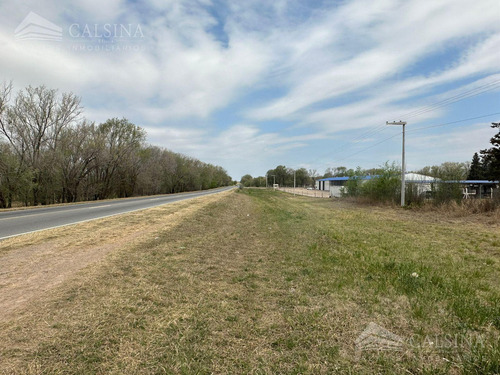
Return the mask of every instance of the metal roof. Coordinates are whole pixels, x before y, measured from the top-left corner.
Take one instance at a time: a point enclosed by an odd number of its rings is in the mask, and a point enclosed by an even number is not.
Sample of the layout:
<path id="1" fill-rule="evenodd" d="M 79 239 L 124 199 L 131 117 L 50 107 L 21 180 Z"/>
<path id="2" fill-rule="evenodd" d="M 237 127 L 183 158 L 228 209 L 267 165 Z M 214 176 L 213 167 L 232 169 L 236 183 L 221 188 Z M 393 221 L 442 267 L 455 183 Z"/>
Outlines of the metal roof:
<path id="1" fill-rule="evenodd" d="M 344 181 L 349 180 L 349 177 L 331 177 L 329 178 L 325 178 L 317 180 L 318 181 Z"/>
<path id="2" fill-rule="evenodd" d="M 497 184 L 500 182 L 498 181 L 480 180 L 462 180 L 458 182 L 464 184 Z M 458 181 L 446 181 L 447 182 L 456 182 Z"/>
<path id="3" fill-rule="evenodd" d="M 442 181 L 436 178 L 432 179 L 412 179 L 407 175 L 405 179 L 406 183 L 432 183 L 441 182 L 450 183 L 473 184 L 499 184 L 499 181 L 479 180 L 471 180 L 449 181 Z M 350 179 L 350 177 L 331 177 L 329 178 L 324 178 L 316 181 L 346 181 Z M 367 176 L 360 176 L 356 178 L 363 180 L 370 180 L 379 177 L 378 175 L 371 175 Z M 428 177 L 430 176 L 425 176 Z"/>
<path id="4" fill-rule="evenodd" d="M 325 178 L 317 180 L 318 181 L 346 181 L 350 179 L 350 177 L 346 177 L 348 176 L 344 177 L 335 177 Z M 377 177 L 379 176 L 373 175 L 369 175 L 367 176 L 358 176 L 355 178 L 363 180 L 369 180 Z"/>

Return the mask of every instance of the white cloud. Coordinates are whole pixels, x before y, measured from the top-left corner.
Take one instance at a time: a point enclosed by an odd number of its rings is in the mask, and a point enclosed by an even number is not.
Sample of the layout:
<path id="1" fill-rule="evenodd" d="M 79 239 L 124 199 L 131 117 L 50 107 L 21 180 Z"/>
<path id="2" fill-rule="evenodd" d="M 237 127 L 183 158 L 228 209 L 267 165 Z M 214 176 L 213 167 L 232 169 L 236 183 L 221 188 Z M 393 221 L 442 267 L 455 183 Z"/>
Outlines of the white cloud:
<path id="1" fill-rule="evenodd" d="M 485 73 L 498 70 L 498 57 L 494 52 L 500 32 L 498 24 L 498 4 L 495 0 L 474 1 L 454 1 L 427 2 L 423 6 L 421 1 L 386 1 L 382 2 L 364 1 L 350 2 L 338 11 L 334 10 L 330 16 L 338 22 L 328 25 L 334 27 L 329 35 L 342 35 L 334 38 L 328 48 L 327 56 L 338 54 L 346 57 L 340 61 L 333 59 L 320 70 L 309 70 L 309 75 L 294 75 L 293 70 L 290 74 L 295 78 L 287 94 L 265 106 L 251 111 L 250 116 L 255 119 L 267 119 L 288 117 L 322 100 L 341 96 L 384 82 L 397 72 L 409 67 L 429 54 L 477 34 L 494 33 L 485 43 L 470 50 L 459 64 L 450 71 L 447 77 L 442 76 L 442 81 L 467 77 L 472 74 Z M 324 52 L 313 48 L 309 51 L 311 59 L 324 57 Z M 350 40 L 354 38 L 361 39 L 361 43 L 350 44 L 342 42 L 343 38 Z M 304 35 L 309 38 L 308 30 L 302 30 Z"/>
<path id="2" fill-rule="evenodd" d="M 308 133 L 310 134 L 284 136 L 277 133 L 264 133 L 256 126 L 252 125 L 238 124 L 219 132 L 212 130 L 189 128 L 156 128 L 146 127 L 149 140 L 154 144 L 165 146 L 179 152 L 188 154 L 207 162 L 217 163 L 224 159 L 224 166 L 234 173 L 234 179 L 248 172 L 256 174 L 268 165 L 270 157 L 278 159 L 280 155 L 291 150 L 298 152 L 306 146 L 308 142 L 320 139 L 324 139 L 324 135 Z"/>
<path id="3" fill-rule="evenodd" d="M 140 49 L 121 52 L 74 52 L 71 45 L 79 45 L 67 35 L 69 24 L 65 26 L 65 43 L 52 46 L 21 43 L 15 40 L 12 31 L 4 30 L 0 35 L 0 44 L 3 50 L 0 66 L 3 72 L 9 72 L 3 79 L 12 79 L 22 87 L 28 84 L 44 84 L 64 90 L 71 89 L 83 94 L 99 92 L 113 107 L 119 97 L 118 105 L 128 107 L 133 106 L 149 121 L 160 122 L 168 118 L 193 117 L 206 117 L 218 108 L 222 108 L 240 95 L 243 89 L 256 82 L 268 64 L 268 48 L 259 42 L 241 35 L 231 39 L 227 48 L 206 30 L 218 22 L 201 8 L 191 7 L 195 2 L 162 2 L 162 11 L 142 25 L 144 38 L 132 41 Z M 93 1 L 77 8 L 83 11 L 82 24 L 98 22 L 112 23 L 118 22 L 122 13 L 126 13 L 126 3 L 116 0 L 99 6 Z"/>
<path id="4" fill-rule="evenodd" d="M 0 4 L 0 80 L 13 80 L 17 88 L 41 84 L 82 95 L 90 119 L 100 122 L 110 117 L 126 117 L 147 128 L 153 142 L 219 164 L 229 164 L 235 170 L 249 169 L 289 157 L 298 160 L 301 152 L 312 154 L 318 142 L 336 134 L 335 148 L 341 138 L 347 141 L 362 128 L 369 128 L 430 103 L 458 94 L 457 86 L 465 90 L 500 78 L 500 33 L 498 0 L 444 0 L 431 2 L 418 0 L 352 0 L 318 6 L 297 0 L 228 2 L 204 0 L 151 0 L 143 2 L 109 1 L 105 3 L 92 0 L 82 3 L 25 0 L 21 4 L 8 0 Z M 67 29 L 70 23 L 140 23 L 145 37 L 136 42 L 139 49 L 119 52 L 76 52 L 67 47 L 73 42 L 65 32 L 65 43 L 50 49 L 44 44 L 28 44 L 15 41 L 13 31 L 30 10 Z M 445 116 L 447 111 L 441 109 L 413 119 L 417 121 Z M 219 125 L 214 114 L 221 109 L 228 114 Z M 451 50 L 455 52 L 455 61 L 444 54 Z M 298 164 L 310 164 L 306 154 Z M 270 123 L 273 131 L 264 131 Z"/>
<path id="5" fill-rule="evenodd" d="M 447 161 L 456 161 L 461 162 L 470 161 L 474 153 L 491 146 L 489 142 L 491 137 L 496 133 L 490 126 L 490 122 L 483 122 L 474 124 L 465 128 L 449 126 L 444 134 L 421 135 L 411 134 L 411 141 L 408 145 L 408 168 L 420 168 L 426 165 L 437 165 Z"/>

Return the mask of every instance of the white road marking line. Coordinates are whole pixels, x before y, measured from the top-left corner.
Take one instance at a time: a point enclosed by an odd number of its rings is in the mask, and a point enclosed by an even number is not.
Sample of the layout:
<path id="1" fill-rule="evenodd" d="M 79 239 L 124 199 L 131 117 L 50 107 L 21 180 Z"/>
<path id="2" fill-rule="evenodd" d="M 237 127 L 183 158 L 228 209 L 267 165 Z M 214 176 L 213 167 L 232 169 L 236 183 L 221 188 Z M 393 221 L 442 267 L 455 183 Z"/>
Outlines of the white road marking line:
<path id="1" fill-rule="evenodd" d="M 67 226 L 102 219 L 124 214 L 148 209 L 152 207 L 145 207 L 143 208 L 135 209 L 128 211 L 103 216 L 96 218 L 88 219 L 70 223 L 60 225 L 46 228 L 17 234 L 1 237 L 0 236 L 0 240 L 6 239 L 14 237 L 38 232 Z M 222 192 L 232 190 L 230 189 L 222 189 L 219 191 L 208 192 L 200 196 L 205 196 L 215 194 Z M 191 198 L 178 199 L 180 200 L 193 199 L 199 196 L 195 196 Z M 167 203 L 162 203 L 162 205 L 167 204 L 173 202 L 165 202 Z M 184 194 L 184 196 L 188 196 L 188 194 Z M 174 200 L 174 202 L 178 201 L 178 200 Z M 177 195 L 182 195 L 180 194 L 174 194 Z M 36 215 L 41 215 L 40 213 Z"/>

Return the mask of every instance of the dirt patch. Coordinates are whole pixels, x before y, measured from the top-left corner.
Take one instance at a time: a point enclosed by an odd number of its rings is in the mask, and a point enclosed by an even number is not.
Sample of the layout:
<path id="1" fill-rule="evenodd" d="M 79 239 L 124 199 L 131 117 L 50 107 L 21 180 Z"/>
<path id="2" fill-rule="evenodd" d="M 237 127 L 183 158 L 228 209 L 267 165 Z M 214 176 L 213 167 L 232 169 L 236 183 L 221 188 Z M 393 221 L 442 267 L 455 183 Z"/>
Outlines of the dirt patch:
<path id="1" fill-rule="evenodd" d="M 193 215 L 207 205 L 221 198 L 225 193 L 174 203 L 159 207 L 123 215 L 62 228 L 54 229 L 18 237 L 2 242 L 0 250 L 0 314 L 0 321 L 11 317 L 20 309 L 29 303 L 42 298 L 48 291 L 61 284 L 89 265 L 99 261 L 115 250 L 134 244 L 138 238 L 152 237 L 156 231 L 177 225 L 183 218 Z"/>

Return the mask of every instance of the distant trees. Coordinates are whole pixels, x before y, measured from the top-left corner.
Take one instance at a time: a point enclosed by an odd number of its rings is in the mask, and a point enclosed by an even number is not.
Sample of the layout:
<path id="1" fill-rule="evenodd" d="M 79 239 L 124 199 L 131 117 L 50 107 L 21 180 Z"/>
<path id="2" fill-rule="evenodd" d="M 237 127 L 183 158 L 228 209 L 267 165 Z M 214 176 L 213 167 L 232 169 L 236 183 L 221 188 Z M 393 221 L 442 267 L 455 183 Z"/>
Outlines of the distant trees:
<path id="1" fill-rule="evenodd" d="M 224 169 L 174 152 L 146 144 L 146 132 L 126 119 L 113 118 L 97 125 L 83 118 L 80 98 L 71 93 L 58 94 L 56 90 L 40 87 L 27 87 L 12 98 L 12 83 L 4 84 L 0 89 L 0 207 L 11 207 L 15 200 L 27 206 L 32 205 L 106 198 L 178 192 L 226 186 L 232 182 Z"/>
<path id="2" fill-rule="evenodd" d="M 446 162 L 439 165 L 427 166 L 417 171 L 417 173 L 430 176 L 444 180 L 455 181 L 465 180 L 468 176 L 470 167 L 469 163 L 450 162 Z"/>
<path id="3" fill-rule="evenodd" d="M 469 173 L 467 177 L 468 180 L 481 180 L 485 178 L 485 170 L 484 165 L 482 161 L 477 152 L 473 155 L 472 161 L 470 165 Z"/>
<path id="4" fill-rule="evenodd" d="M 305 187 L 314 184 L 314 182 L 309 175 L 308 171 L 304 168 L 300 168 L 295 171 L 296 185 L 297 186 L 301 187 Z M 293 178 L 292 180 L 292 185 L 293 183 Z"/>
<path id="5" fill-rule="evenodd" d="M 281 186 L 293 186 L 294 182 L 294 172 L 295 174 L 295 183 L 297 187 L 303 187 L 312 185 L 314 182 L 310 175 L 310 171 L 308 171 L 304 168 L 300 168 L 295 170 L 279 164 L 275 169 L 271 169 L 267 171 L 267 181 L 270 186 L 274 183 L 278 184 Z M 266 176 L 253 177 L 247 173 L 246 175 L 242 176 L 240 182 L 244 187 L 266 187 Z"/>
<path id="6" fill-rule="evenodd" d="M 491 127 L 498 130 L 497 134 L 494 135 L 490 140 L 492 147 L 488 149 L 481 150 L 483 168 L 485 178 L 492 181 L 496 181 L 500 180 L 500 123 L 492 123 Z"/>
<path id="7" fill-rule="evenodd" d="M 483 180 L 496 181 L 500 180 L 500 123 L 492 123 L 490 128 L 498 129 L 498 132 L 490 140 L 492 147 L 480 151 L 480 155 L 476 152 L 473 156 L 467 179 L 472 180 Z"/>
<path id="8" fill-rule="evenodd" d="M 255 186 L 254 183 L 254 178 L 249 174 L 247 174 L 241 177 L 240 183 L 245 187 Z"/>
<path id="9" fill-rule="evenodd" d="M 275 168 L 267 171 L 267 175 L 271 184 L 272 184 L 275 178 L 276 183 L 282 186 L 286 186 L 293 187 L 294 183 L 294 172 L 295 174 L 295 185 L 298 187 L 305 187 L 314 184 L 314 180 L 311 175 L 316 173 L 316 171 L 309 171 L 304 168 L 300 168 L 295 170 L 282 165 L 280 165 Z"/>
<path id="10" fill-rule="evenodd" d="M 253 177 L 249 174 L 247 174 L 241 177 L 240 183 L 245 187 L 266 187 L 266 178 L 265 176 Z M 272 180 L 271 183 L 272 185 Z"/>
<path id="11" fill-rule="evenodd" d="M 462 199 L 462 187 L 458 181 L 466 180 L 469 174 L 470 168 L 470 163 L 446 162 L 438 166 L 427 166 L 416 173 L 418 173 L 438 178 L 446 182 L 436 184 L 433 191 L 434 203 L 442 203 L 452 201 L 452 200 L 458 202 Z"/>
<path id="12" fill-rule="evenodd" d="M 337 177 L 344 177 L 348 176 L 351 171 L 352 173 L 352 170 L 348 170 L 346 167 L 342 166 L 339 167 L 329 168 L 325 170 L 325 172 L 323 176 L 323 178 Z"/>

